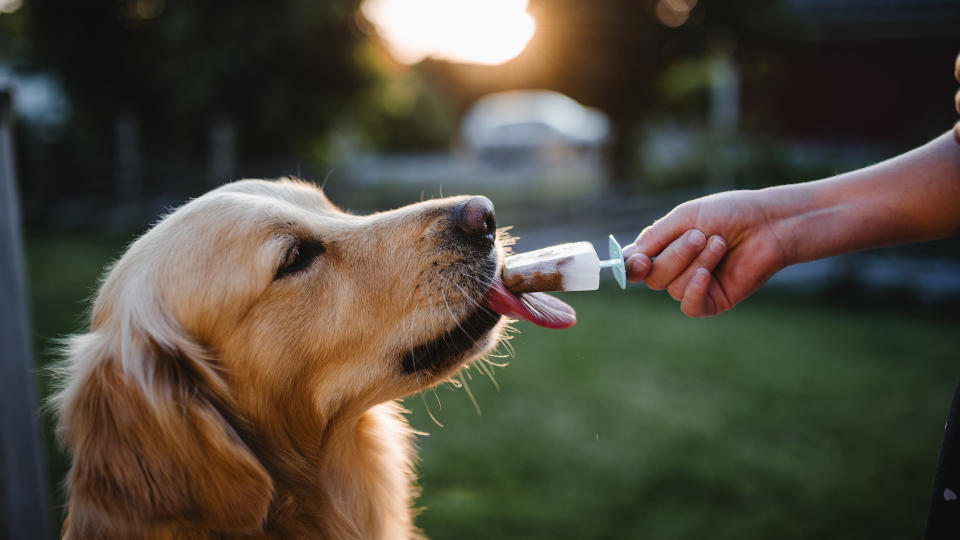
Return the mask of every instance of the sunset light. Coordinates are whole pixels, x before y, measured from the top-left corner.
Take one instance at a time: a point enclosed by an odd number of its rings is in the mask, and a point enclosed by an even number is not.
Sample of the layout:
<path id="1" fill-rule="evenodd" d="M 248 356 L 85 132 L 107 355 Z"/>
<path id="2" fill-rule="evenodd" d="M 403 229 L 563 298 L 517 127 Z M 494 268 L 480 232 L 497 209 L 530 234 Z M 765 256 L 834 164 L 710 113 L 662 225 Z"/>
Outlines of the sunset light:
<path id="1" fill-rule="evenodd" d="M 536 22 L 526 11 L 528 0 L 364 0 L 360 12 L 375 28 L 396 60 L 405 64 L 414 64 L 428 57 L 454 62 L 494 65 L 503 63 L 519 55 L 533 36 Z"/>

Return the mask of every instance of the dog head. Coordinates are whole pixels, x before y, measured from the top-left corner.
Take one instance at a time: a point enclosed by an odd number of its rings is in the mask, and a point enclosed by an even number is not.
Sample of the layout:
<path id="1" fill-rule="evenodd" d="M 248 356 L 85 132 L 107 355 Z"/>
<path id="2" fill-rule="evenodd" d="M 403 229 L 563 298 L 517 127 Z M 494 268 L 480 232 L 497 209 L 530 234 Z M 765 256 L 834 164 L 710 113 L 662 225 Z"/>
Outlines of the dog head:
<path id="1" fill-rule="evenodd" d="M 497 241 L 492 204 L 482 197 L 459 197 L 428 201 L 365 217 L 339 211 L 317 188 L 298 182 L 241 181 L 216 189 L 170 214 L 134 243 L 105 277 L 93 308 L 89 332 L 71 340 L 67 385 L 56 399 L 62 436 L 75 458 L 68 480 L 72 504 L 115 517 L 114 522 L 202 522 L 224 531 L 252 531 L 261 524 L 272 496 L 271 479 L 251 448 L 250 432 L 283 439 L 294 432 L 319 433 L 331 417 L 362 410 L 445 380 L 464 363 L 489 350 L 498 340 L 503 318 L 483 305 L 498 272 L 502 246 Z"/>

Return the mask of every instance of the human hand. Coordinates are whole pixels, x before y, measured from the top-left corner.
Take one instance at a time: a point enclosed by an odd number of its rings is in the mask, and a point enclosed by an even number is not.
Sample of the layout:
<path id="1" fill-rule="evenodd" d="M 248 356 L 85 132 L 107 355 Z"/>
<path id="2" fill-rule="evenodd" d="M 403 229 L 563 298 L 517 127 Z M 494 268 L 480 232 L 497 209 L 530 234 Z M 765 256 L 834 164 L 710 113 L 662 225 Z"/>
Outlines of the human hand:
<path id="1" fill-rule="evenodd" d="M 709 317 L 728 310 L 754 292 L 776 272 L 791 263 L 795 242 L 788 220 L 780 219 L 776 214 L 775 207 L 763 191 L 738 191 L 712 195 L 682 204 L 643 231 L 633 243 L 624 249 L 628 280 L 632 282 L 644 281 L 650 289 L 665 290 L 676 300 L 681 301 L 681 311 L 691 317 Z"/>
<path id="2" fill-rule="evenodd" d="M 954 139 L 960 144 L 960 120 L 955 125 L 953 131 Z M 960 81 L 960 55 L 958 55 L 955 64 L 955 77 L 959 83 Z M 960 91 L 959 89 L 955 95 L 955 107 L 959 115 L 960 113 Z"/>

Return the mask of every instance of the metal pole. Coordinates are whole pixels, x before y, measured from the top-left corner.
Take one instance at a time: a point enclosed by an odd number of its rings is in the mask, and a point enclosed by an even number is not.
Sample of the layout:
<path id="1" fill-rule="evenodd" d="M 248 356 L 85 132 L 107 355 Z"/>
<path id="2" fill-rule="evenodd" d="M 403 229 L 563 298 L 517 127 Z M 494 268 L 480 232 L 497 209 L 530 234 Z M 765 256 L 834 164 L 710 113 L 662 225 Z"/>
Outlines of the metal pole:
<path id="1" fill-rule="evenodd" d="M 0 538 L 21 539 L 47 539 L 47 510 L 42 462 L 43 457 L 39 434 L 28 315 L 19 206 L 15 173 L 12 138 L 12 97 L 9 91 L 0 89 Z"/>

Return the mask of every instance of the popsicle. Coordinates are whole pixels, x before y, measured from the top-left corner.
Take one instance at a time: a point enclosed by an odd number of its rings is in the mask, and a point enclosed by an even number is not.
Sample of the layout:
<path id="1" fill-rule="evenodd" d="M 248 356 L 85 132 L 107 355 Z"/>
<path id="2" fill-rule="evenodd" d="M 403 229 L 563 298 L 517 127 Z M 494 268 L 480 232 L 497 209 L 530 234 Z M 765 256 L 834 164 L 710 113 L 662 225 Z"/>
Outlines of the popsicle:
<path id="1" fill-rule="evenodd" d="M 505 259 L 502 275 L 503 283 L 509 291 L 515 294 L 538 292 L 595 290 L 599 288 L 599 277 L 601 268 L 610 267 L 621 289 L 626 287 L 626 278 L 624 262 L 621 247 L 611 234 L 609 240 L 609 259 L 601 260 L 590 242 L 578 242 L 561 244 L 510 256 Z"/>

